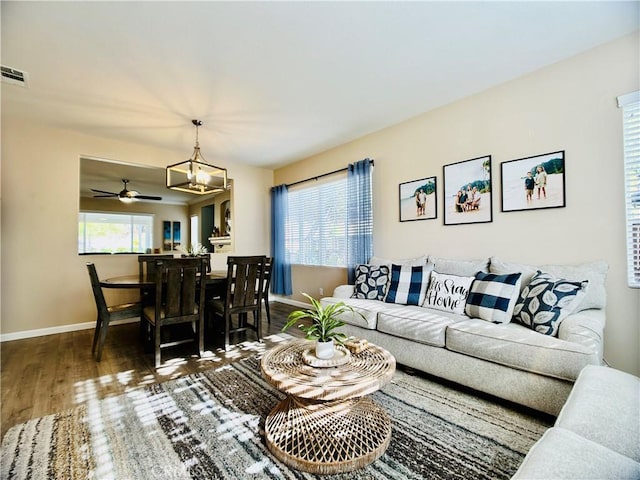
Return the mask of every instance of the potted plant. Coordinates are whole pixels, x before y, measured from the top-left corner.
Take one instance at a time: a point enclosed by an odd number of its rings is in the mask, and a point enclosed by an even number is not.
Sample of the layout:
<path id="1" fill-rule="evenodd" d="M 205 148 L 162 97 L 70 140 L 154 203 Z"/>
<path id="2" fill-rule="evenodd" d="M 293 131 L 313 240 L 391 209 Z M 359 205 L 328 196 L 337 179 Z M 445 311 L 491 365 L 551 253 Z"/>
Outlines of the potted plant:
<path id="1" fill-rule="evenodd" d="M 193 244 L 184 249 L 183 247 L 178 247 L 178 250 L 182 252 L 184 256 L 195 257 L 209 255 L 206 247 L 199 243 Z"/>
<path id="2" fill-rule="evenodd" d="M 341 344 L 344 339 L 346 339 L 346 335 L 336 330 L 345 324 L 340 320 L 337 317 L 346 311 L 354 311 L 351 307 L 340 302 L 323 307 L 319 301 L 304 292 L 303 295 L 311 302 L 311 308 L 304 310 L 297 310 L 290 313 L 287 322 L 281 330 L 284 331 L 303 319 L 309 319 L 313 322 L 309 325 L 299 324 L 298 328 L 304 332 L 307 340 L 316 340 L 316 357 L 323 359 L 329 359 L 333 357 L 334 353 L 334 343 Z"/>

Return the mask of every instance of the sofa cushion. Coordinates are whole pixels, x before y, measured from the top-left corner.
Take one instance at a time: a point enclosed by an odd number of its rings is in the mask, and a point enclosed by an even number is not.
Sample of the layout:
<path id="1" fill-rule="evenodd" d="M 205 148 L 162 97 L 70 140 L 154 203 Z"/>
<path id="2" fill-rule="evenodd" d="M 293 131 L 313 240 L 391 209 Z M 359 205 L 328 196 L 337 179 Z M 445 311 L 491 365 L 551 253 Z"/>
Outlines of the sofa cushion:
<path id="1" fill-rule="evenodd" d="M 472 285 L 467 300 L 465 308 L 465 313 L 470 317 L 478 318 L 495 323 L 508 323 L 511 319 L 516 302 L 519 296 L 520 288 L 520 281 L 521 273 L 514 273 L 501 275 L 478 272 Z"/>
<path id="2" fill-rule="evenodd" d="M 575 265 L 547 265 L 533 266 L 524 264 L 508 263 L 502 261 L 496 257 L 491 257 L 489 271 L 498 274 L 517 272 L 523 272 L 521 288 L 523 288 L 528 285 L 535 274 L 540 270 L 571 281 L 578 281 L 589 280 L 585 294 L 575 309 L 576 312 L 593 308 L 604 309 L 606 306 L 606 294 L 605 283 L 608 266 L 605 261 L 600 261 Z"/>
<path id="3" fill-rule="evenodd" d="M 550 274 L 538 271 L 529 284 L 522 291 L 514 312 L 514 317 L 516 321 L 541 334 L 557 336 L 559 326 L 561 321 L 574 310 L 579 303 L 588 281 L 575 282 L 555 277 Z"/>
<path id="4" fill-rule="evenodd" d="M 358 326 L 362 328 L 374 330 L 377 325 L 377 316 L 379 311 L 389 308 L 389 304 L 375 300 L 368 300 L 352 298 L 326 297 L 319 300 L 323 306 L 340 302 L 353 308 L 355 312 L 347 311 L 340 315 L 339 319 L 345 323 Z"/>
<path id="5" fill-rule="evenodd" d="M 588 364 L 599 364 L 598 353 L 582 345 L 539 334 L 517 323 L 495 324 L 477 319 L 471 319 L 449 325 L 446 334 L 446 348 L 450 350 L 510 367 L 530 372 L 574 382 L 582 368 Z"/>
<path id="6" fill-rule="evenodd" d="M 432 269 L 432 265 L 414 266 L 404 266 L 393 264 L 391 268 L 391 278 L 384 302 L 409 305 L 421 305 L 424 301 L 429 282 L 430 273 Z"/>
<path id="7" fill-rule="evenodd" d="M 561 427 L 628 457 L 640 463 L 640 378 L 609 367 L 599 366 L 587 366 L 582 371 L 556 422 L 556 426 Z"/>
<path id="8" fill-rule="evenodd" d="M 422 305 L 425 307 L 453 313 L 460 315 L 464 314 L 466 301 L 471 285 L 474 281 L 474 277 L 470 277 L 445 274 L 435 271 L 431 272 L 431 279 L 424 303 Z"/>
<path id="9" fill-rule="evenodd" d="M 390 269 L 392 264 L 407 266 L 419 266 L 426 265 L 428 260 L 427 255 L 417 257 L 413 258 L 397 259 L 389 259 L 381 257 L 373 256 L 369 259 L 369 264 L 374 265 L 386 265 Z"/>
<path id="10" fill-rule="evenodd" d="M 450 313 L 442 312 L 417 306 L 398 306 L 398 308 L 393 308 L 379 312 L 378 317 L 377 329 L 378 331 L 417 342 L 440 347 L 445 347 L 445 333 L 447 326 L 453 323 L 467 319 L 467 317 Z"/>
<path id="11" fill-rule="evenodd" d="M 387 289 L 387 285 L 389 281 L 390 275 L 389 267 L 385 265 L 357 265 L 355 271 L 355 282 L 353 298 L 377 300 L 383 300 L 386 294 Z"/>
<path id="12" fill-rule="evenodd" d="M 447 258 L 429 256 L 429 262 L 434 264 L 434 270 L 442 273 L 461 276 L 474 276 L 478 271 L 489 272 L 489 263 L 488 259 L 478 260 L 468 260 L 446 259 Z"/>
<path id="13" fill-rule="evenodd" d="M 555 427 L 548 430 L 534 445 L 528 453 L 512 480 L 531 480 L 552 479 L 556 480 L 599 479 L 635 479 L 640 478 L 640 463 L 598 444 L 562 428 Z"/>

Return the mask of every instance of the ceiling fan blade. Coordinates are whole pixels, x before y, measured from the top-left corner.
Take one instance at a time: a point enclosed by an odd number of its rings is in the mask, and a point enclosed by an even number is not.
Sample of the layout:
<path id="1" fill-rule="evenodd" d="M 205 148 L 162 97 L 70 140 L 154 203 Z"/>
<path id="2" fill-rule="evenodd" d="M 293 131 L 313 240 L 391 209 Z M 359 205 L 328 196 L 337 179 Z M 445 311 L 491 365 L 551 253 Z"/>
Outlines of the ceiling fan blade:
<path id="1" fill-rule="evenodd" d="M 138 196 L 135 196 L 136 199 L 153 200 L 162 200 L 162 197 L 156 196 L 136 195 Z"/>
<path id="2" fill-rule="evenodd" d="M 101 195 L 94 195 L 93 198 L 116 198 L 119 196 L 116 194 L 105 194 Z"/>
<path id="3" fill-rule="evenodd" d="M 117 193 L 111 192 L 94 189 L 91 189 L 92 192 L 106 194 L 110 195 L 114 195 L 116 196 L 119 194 Z"/>
<path id="4" fill-rule="evenodd" d="M 104 195 L 94 195 L 94 198 L 107 197 L 111 197 L 120 198 L 123 202 L 127 199 L 134 201 L 139 199 L 144 200 L 153 200 L 158 201 L 162 200 L 162 197 L 156 196 L 140 195 L 138 191 L 132 190 L 128 190 L 126 187 L 129 180 L 122 179 L 125 188 L 118 193 L 99 190 L 95 189 L 91 189 L 93 192 L 102 194 Z"/>

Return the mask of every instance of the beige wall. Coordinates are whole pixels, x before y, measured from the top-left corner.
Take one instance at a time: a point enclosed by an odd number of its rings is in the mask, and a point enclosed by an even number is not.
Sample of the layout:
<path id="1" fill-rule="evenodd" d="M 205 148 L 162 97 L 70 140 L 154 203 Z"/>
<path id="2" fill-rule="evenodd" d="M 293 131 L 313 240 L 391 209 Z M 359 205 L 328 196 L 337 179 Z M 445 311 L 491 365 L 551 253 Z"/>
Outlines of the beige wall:
<path id="1" fill-rule="evenodd" d="M 603 259 L 610 265 L 607 284 L 608 298 L 605 357 L 614 366 L 636 374 L 640 374 L 640 291 L 626 287 L 623 167 L 621 113 L 616 106 L 615 96 L 639 89 L 639 37 L 632 35 L 481 93 L 422 115 L 400 124 L 276 171 L 273 178 L 276 184 L 287 183 L 342 167 L 348 163 L 367 157 L 374 158 L 374 249 L 376 255 L 395 258 L 424 254 L 457 258 L 478 258 L 496 255 L 508 261 L 536 264 L 557 263 L 575 263 Z M 566 150 L 566 208 L 506 213 L 500 213 L 500 162 L 558 150 Z M 493 223 L 444 227 L 442 207 L 442 165 L 492 154 L 493 186 Z M 436 175 L 438 180 L 438 219 L 400 223 L 398 219 L 398 183 Z M 314 269 L 295 267 L 293 271 L 293 292 L 313 284 Z M 321 286 L 328 292 L 334 286 L 332 277 L 323 285 L 315 284 L 314 295 Z"/>
<path id="2" fill-rule="evenodd" d="M 19 119 L 2 117 L 1 288 L 1 302 L 0 332 L 4 335 L 33 331 L 43 333 L 40 329 L 53 329 L 95 321 L 95 309 L 85 262 L 94 260 L 100 277 L 105 277 L 138 272 L 136 255 L 80 256 L 77 252 L 77 216 L 79 204 L 79 157 L 88 156 L 163 167 L 184 156 L 184 151 L 170 151 L 83 135 L 76 133 L 23 122 Z M 244 202 L 236 202 L 234 247 L 237 254 L 269 253 L 269 191 L 273 178 L 272 170 L 243 166 L 227 165 L 230 178 L 234 179 L 234 198 L 242 198 Z M 112 292 L 111 297 L 121 298 L 126 294 Z M 225 260 L 220 257 L 217 262 L 223 264 Z"/>

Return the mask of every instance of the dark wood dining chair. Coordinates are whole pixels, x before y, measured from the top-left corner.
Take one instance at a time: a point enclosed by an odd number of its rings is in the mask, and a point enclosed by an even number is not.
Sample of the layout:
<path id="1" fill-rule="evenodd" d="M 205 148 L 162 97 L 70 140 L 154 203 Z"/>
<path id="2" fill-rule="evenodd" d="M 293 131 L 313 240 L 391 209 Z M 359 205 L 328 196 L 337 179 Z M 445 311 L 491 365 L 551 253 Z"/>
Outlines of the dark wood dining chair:
<path id="1" fill-rule="evenodd" d="M 264 283 L 263 298 L 267 320 L 269 325 L 271 322 L 269 303 L 269 293 L 271 278 L 271 274 L 273 261 L 273 257 L 266 257 L 264 268 Z"/>
<path id="2" fill-rule="evenodd" d="M 210 301 L 207 306 L 214 324 L 216 318 L 222 319 L 224 330 L 224 345 L 225 351 L 229 348 L 231 334 L 249 330 L 255 331 L 258 340 L 262 342 L 261 331 L 261 320 L 262 300 L 264 288 L 264 271 L 266 260 L 266 256 L 230 256 L 227 260 L 227 276 L 226 295 L 221 298 Z M 252 317 L 252 323 L 249 322 L 249 313 Z"/>
<path id="3" fill-rule="evenodd" d="M 203 259 L 199 257 L 191 258 L 169 258 L 157 260 L 155 264 L 155 297 L 154 304 L 143 306 L 143 319 L 149 325 L 153 340 L 156 368 L 161 365 L 161 349 L 190 342 L 197 342 L 199 355 L 202 356 L 204 351 L 204 309 L 205 289 L 203 284 L 206 280 L 206 266 Z M 193 334 L 192 338 L 162 341 L 162 335 L 164 327 L 187 323 L 191 324 Z"/>
<path id="4" fill-rule="evenodd" d="M 173 258 L 173 254 L 145 254 L 138 256 L 139 272 L 139 277 L 141 281 L 147 279 L 153 281 L 155 280 L 156 261 L 166 259 Z M 141 288 L 141 299 L 143 306 L 153 305 L 155 297 L 154 295 L 155 291 L 155 287 L 148 287 L 146 288 Z"/>
<path id="5" fill-rule="evenodd" d="M 210 255 L 208 254 L 201 254 L 203 255 L 198 255 L 195 257 L 199 258 L 203 258 L 205 262 L 206 270 L 207 273 L 211 272 L 211 266 Z M 183 258 L 191 258 L 194 256 L 188 255 L 184 255 L 184 254 L 180 256 Z"/>
<path id="6" fill-rule="evenodd" d="M 156 264 L 157 260 L 161 260 L 169 258 L 173 258 L 173 254 L 144 254 L 138 256 L 139 270 L 139 275 L 141 279 L 147 278 L 151 279 L 155 279 L 155 272 Z"/>
<path id="7" fill-rule="evenodd" d="M 107 332 L 110 322 L 116 320 L 132 318 L 140 318 L 142 312 L 141 303 L 137 302 L 131 303 L 120 304 L 109 306 L 107 305 L 94 263 L 86 263 L 91 282 L 92 289 L 97 310 L 97 318 L 92 347 L 92 354 L 95 354 L 97 345 L 98 348 L 96 360 L 100 363 Z"/>

